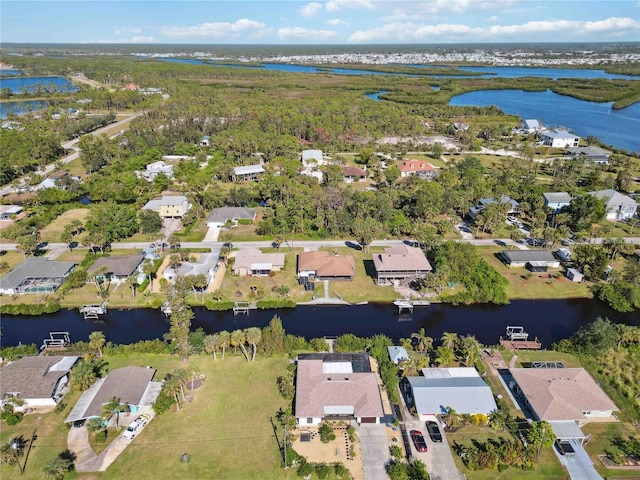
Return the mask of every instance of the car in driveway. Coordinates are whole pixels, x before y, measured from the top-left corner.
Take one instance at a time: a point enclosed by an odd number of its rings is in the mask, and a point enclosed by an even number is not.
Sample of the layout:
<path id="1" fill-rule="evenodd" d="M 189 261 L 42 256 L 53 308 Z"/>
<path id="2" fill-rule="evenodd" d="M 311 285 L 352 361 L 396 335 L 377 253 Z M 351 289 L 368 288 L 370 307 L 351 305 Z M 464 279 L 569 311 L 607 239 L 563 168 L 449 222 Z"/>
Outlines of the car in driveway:
<path id="1" fill-rule="evenodd" d="M 427 445 L 423 435 L 420 431 L 416 430 L 411 430 L 410 435 L 415 447 L 418 452 L 427 452 Z"/>
<path id="2" fill-rule="evenodd" d="M 439 443 L 443 441 L 443 438 L 439 428 L 436 422 L 432 421 L 427 421 L 425 425 L 427 429 L 429 436 L 433 442 L 435 442 Z"/>
<path id="3" fill-rule="evenodd" d="M 569 457 L 569 456 L 573 456 L 575 455 L 575 451 L 569 440 L 562 440 L 558 439 L 555 441 L 555 445 L 558 451 L 561 455 Z"/>
<path id="4" fill-rule="evenodd" d="M 150 418 L 148 414 L 144 414 L 140 416 L 129 425 L 123 434 L 123 438 L 130 440 L 134 438 L 137 434 L 148 422 Z"/>

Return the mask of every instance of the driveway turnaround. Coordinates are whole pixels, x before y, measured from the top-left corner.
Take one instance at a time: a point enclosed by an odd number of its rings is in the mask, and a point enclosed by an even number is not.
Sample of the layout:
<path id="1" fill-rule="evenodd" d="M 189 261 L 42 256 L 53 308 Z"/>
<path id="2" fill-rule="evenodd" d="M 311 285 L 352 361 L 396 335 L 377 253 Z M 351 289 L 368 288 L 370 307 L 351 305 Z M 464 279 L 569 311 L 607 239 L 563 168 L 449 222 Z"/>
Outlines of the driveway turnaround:
<path id="1" fill-rule="evenodd" d="M 357 430 L 360 441 L 362 455 L 363 475 L 365 480 L 388 480 L 385 466 L 390 459 L 390 453 L 388 439 L 385 425 L 371 424 L 362 424 Z"/>
<path id="2" fill-rule="evenodd" d="M 572 480 L 603 480 L 596 470 L 591 459 L 579 441 L 574 439 L 570 441 L 575 451 L 575 455 L 569 457 L 561 455 L 554 446 L 553 448 L 560 461 L 567 469 Z"/>
<path id="3" fill-rule="evenodd" d="M 427 443 L 428 448 L 428 452 L 418 452 L 413 444 L 411 444 L 411 453 L 413 458 L 420 460 L 425 464 L 431 480 L 462 480 L 465 478 L 457 468 L 454 461 L 452 452 L 446 439 L 444 431 L 440 428 L 443 438 L 443 442 L 433 442 L 429 436 L 424 422 L 414 420 L 405 422 L 406 428 L 409 431 L 414 429 L 422 432 Z"/>

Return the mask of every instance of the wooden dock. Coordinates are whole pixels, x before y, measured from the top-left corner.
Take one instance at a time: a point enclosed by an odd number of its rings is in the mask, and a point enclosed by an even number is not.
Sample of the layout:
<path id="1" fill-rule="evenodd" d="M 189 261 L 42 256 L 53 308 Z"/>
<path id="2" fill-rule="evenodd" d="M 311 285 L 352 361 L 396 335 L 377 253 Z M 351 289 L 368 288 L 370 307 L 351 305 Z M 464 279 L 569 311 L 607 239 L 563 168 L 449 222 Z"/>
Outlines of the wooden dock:
<path id="1" fill-rule="evenodd" d="M 256 304 L 253 304 L 249 302 L 235 302 L 233 308 L 234 316 L 240 314 L 244 314 L 248 315 L 250 310 L 254 310 L 257 309 L 257 308 Z"/>
<path id="2" fill-rule="evenodd" d="M 394 305 L 398 307 L 398 313 L 401 314 L 405 311 L 407 311 L 412 314 L 414 307 L 423 306 L 430 306 L 430 301 L 424 300 L 411 300 L 407 298 L 402 299 L 398 299 L 393 302 Z"/>
<path id="3" fill-rule="evenodd" d="M 537 337 L 533 340 L 516 340 L 504 339 L 500 336 L 500 343 L 505 349 L 510 351 L 527 350 L 541 350 L 542 346 L 541 342 L 538 341 Z"/>
<path id="4" fill-rule="evenodd" d="M 45 355 L 48 351 L 52 351 L 63 350 L 71 343 L 70 338 L 69 332 L 49 332 L 49 338 L 43 340 L 43 343 L 39 350 L 41 350 L 40 355 Z"/>
<path id="5" fill-rule="evenodd" d="M 80 313 L 82 313 L 85 320 L 89 319 L 93 320 L 98 319 L 99 316 L 107 313 L 107 306 L 108 302 L 106 300 L 101 304 L 93 304 L 85 305 L 79 308 Z"/>

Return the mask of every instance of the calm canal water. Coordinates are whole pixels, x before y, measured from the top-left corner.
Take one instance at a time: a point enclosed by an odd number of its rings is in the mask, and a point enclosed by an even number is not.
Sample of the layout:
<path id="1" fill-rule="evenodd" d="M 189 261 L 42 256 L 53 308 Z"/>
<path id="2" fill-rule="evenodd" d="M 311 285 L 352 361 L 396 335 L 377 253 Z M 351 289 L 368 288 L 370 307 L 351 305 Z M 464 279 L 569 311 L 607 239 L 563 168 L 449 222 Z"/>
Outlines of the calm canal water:
<path id="1" fill-rule="evenodd" d="M 275 314 L 280 315 L 286 332 L 310 338 L 351 333 L 360 336 L 371 336 L 380 332 L 395 339 L 406 337 L 422 328 L 433 338 L 439 339 L 445 331 L 474 335 L 484 344 L 496 344 L 508 325 L 522 325 L 532 337 L 537 336 L 545 347 L 550 347 L 551 343 L 569 336 L 583 325 L 590 323 L 598 316 L 607 316 L 613 321 L 640 326 L 640 314 L 620 314 L 599 303 L 583 299 L 562 301 L 520 300 L 502 307 L 481 305 L 458 307 L 440 304 L 415 309 L 412 317 L 400 317 L 392 304 L 373 304 L 341 307 L 327 306 L 302 306 L 294 309 L 272 310 L 254 310 L 248 315 L 234 316 L 232 312 L 212 312 L 196 307 L 192 328 L 202 327 L 208 334 L 223 330 L 243 329 L 251 326 L 264 327 Z M 104 332 L 108 340 L 117 343 L 129 343 L 145 339 L 161 338 L 168 330 L 168 321 L 159 310 L 139 309 L 121 311 L 111 310 L 99 321 L 85 321 L 77 310 L 65 310 L 52 315 L 35 317 L 21 316 L 2 316 L 2 345 L 16 345 L 20 342 L 41 344 L 51 331 L 70 331 L 72 341 L 86 340 L 92 331 L 100 330 Z"/>
<path id="2" fill-rule="evenodd" d="M 640 102 L 619 110 L 611 108 L 612 102 L 604 103 L 589 102 L 554 93 L 549 90 L 542 92 L 527 92 L 520 90 L 482 90 L 455 96 L 450 100 L 450 105 L 467 106 L 497 106 L 509 114 L 518 115 L 523 118 L 540 119 L 547 127 L 560 126 L 567 127 L 581 137 L 593 135 L 605 143 L 632 151 L 640 152 Z"/>

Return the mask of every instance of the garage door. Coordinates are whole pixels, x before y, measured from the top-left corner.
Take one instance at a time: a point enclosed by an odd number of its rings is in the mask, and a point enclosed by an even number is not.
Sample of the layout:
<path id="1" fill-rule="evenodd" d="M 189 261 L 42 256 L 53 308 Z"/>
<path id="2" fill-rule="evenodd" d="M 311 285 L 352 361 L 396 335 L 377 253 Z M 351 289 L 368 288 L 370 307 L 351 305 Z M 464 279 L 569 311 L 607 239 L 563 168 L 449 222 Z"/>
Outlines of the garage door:
<path id="1" fill-rule="evenodd" d="M 377 418 L 375 417 L 362 417 L 361 419 L 361 423 L 376 423 Z"/>

